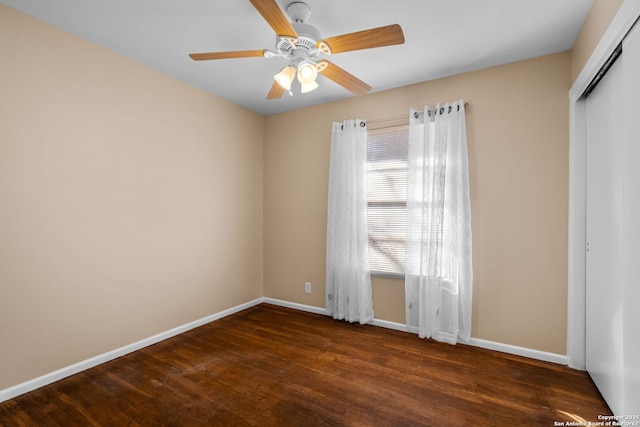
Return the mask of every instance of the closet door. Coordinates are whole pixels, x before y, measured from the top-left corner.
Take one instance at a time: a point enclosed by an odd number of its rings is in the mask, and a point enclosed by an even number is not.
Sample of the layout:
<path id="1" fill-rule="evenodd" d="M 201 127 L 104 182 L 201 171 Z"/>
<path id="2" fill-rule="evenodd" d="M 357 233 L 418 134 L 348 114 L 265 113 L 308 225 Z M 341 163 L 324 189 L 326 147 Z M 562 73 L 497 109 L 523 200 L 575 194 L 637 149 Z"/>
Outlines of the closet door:
<path id="1" fill-rule="evenodd" d="M 623 184 L 624 188 L 623 213 L 623 293 L 623 411 L 618 415 L 627 415 L 634 418 L 626 421 L 633 421 L 635 426 L 640 426 L 640 413 L 640 24 L 636 23 L 623 42 L 623 79 L 624 85 L 623 108 L 623 139 L 625 143 L 623 154 Z"/>
<path id="2" fill-rule="evenodd" d="M 640 25 L 636 25 L 623 40 L 622 54 L 587 99 L 587 189 L 586 354 L 587 370 L 615 415 L 640 418 Z M 639 418 L 622 418 L 631 425 L 640 425 Z"/>
<path id="3" fill-rule="evenodd" d="M 587 99 L 587 212 L 586 331 L 586 364 L 587 370 L 614 413 L 621 413 L 623 369 L 622 254 L 623 233 L 622 226 L 622 153 L 621 125 L 623 109 L 619 98 L 623 90 L 622 77 L 622 56 L 613 65 Z"/>

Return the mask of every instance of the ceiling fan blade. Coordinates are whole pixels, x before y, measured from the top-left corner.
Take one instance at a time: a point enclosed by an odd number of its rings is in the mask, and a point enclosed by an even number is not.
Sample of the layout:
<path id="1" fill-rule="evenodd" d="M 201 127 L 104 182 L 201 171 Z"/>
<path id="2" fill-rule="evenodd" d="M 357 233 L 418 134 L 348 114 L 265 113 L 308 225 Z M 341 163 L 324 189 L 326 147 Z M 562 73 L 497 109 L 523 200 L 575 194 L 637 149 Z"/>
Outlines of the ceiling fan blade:
<path id="1" fill-rule="evenodd" d="M 195 61 L 204 60 L 229 59 L 234 58 L 257 57 L 263 57 L 265 50 L 248 50 L 244 51 L 233 51 L 221 52 L 199 53 L 194 53 L 188 55 Z"/>
<path id="2" fill-rule="evenodd" d="M 297 39 L 298 35 L 286 16 L 278 4 L 276 0 L 249 0 L 253 5 L 273 29 L 278 36 L 282 38 Z"/>
<path id="3" fill-rule="evenodd" d="M 358 96 L 368 93 L 373 88 L 338 66 L 325 60 L 318 62 L 318 68 L 319 72 L 341 86 Z"/>
<path id="4" fill-rule="evenodd" d="M 338 53 L 364 49 L 403 44 L 405 40 L 401 26 L 397 24 L 351 33 L 333 37 L 322 40 L 317 43 L 317 47 L 324 53 Z"/>
<path id="5" fill-rule="evenodd" d="M 286 91 L 286 89 L 284 88 L 278 83 L 274 81 L 274 82 L 267 96 L 267 99 L 277 99 L 281 98 Z"/>

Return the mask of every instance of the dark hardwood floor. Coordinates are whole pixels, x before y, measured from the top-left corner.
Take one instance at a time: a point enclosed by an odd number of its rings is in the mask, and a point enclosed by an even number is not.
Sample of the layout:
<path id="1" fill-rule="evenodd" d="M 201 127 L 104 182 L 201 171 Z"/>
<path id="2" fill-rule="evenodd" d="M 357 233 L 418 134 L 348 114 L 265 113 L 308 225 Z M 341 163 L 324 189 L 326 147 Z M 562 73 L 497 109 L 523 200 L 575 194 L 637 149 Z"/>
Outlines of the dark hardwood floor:
<path id="1" fill-rule="evenodd" d="M 598 421 L 598 416 L 611 413 L 587 374 L 562 366 L 463 345 L 452 346 L 418 338 L 414 335 L 367 325 L 350 324 L 322 316 L 265 304 L 261 304 L 0 404 L 0 426 L 344 426 L 554 426 L 554 422 L 581 422 Z"/>

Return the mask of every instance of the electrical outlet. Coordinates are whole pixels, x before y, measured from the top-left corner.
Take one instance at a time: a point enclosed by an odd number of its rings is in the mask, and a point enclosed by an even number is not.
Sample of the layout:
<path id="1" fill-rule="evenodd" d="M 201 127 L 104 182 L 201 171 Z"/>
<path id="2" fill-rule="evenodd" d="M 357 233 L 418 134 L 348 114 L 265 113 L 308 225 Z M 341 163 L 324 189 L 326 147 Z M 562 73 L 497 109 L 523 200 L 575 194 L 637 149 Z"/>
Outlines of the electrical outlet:
<path id="1" fill-rule="evenodd" d="M 305 293 L 307 294 L 311 294 L 312 290 L 312 286 L 310 282 L 305 282 Z"/>

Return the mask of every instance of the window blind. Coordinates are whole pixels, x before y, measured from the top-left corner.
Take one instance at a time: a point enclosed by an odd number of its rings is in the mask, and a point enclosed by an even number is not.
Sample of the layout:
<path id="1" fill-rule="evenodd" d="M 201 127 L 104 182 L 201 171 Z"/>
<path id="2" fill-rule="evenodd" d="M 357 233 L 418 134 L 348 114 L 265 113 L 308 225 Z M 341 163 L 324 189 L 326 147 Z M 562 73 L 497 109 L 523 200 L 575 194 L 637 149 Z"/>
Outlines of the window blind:
<path id="1" fill-rule="evenodd" d="M 373 130 L 368 131 L 367 152 L 367 188 L 370 268 L 373 273 L 404 274 L 405 258 L 407 178 L 408 141 L 409 133 L 409 125 L 404 125 Z"/>

